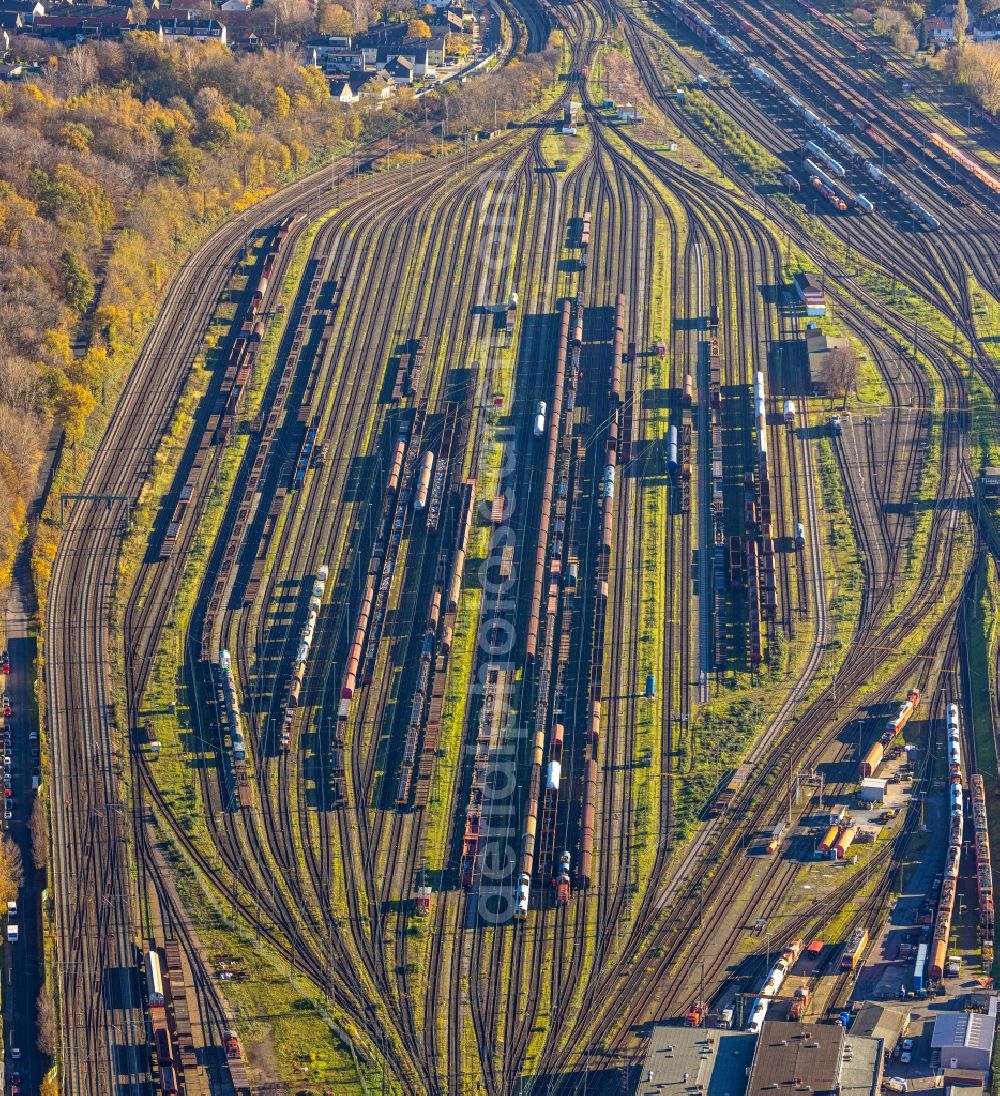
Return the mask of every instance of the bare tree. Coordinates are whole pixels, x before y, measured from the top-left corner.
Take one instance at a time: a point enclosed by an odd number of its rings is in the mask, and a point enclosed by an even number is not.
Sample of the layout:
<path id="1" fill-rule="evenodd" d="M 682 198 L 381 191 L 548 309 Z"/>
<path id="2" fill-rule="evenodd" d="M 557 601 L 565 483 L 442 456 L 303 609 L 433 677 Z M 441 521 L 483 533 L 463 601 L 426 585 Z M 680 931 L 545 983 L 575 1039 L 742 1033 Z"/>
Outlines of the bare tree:
<path id="1" fill-rule="evenodd" d="M 54 1003 L 50 992 L 44 984 L 39 991 L 36 1003 L 37 1029 L 37 1047 L 42 1054 L 52 1058 L 56 1052 L 58 1030 Z"/>
<path id="2" fill-rule="evenodd" d="M 13 355 L 0 352 L 0 401 L 19 413 L 31 413 L 38 407 L 40 379 L 38 368 L 26 359 Z"/>
<path id="3" fill-rule="evenodd" d="M 49 851 L 49 822 L 44 800 L 40 797 L 36 797 L 30 820 L 30 830 L 32 841 L 32 858 L 35 869 L 41 871 L 47 866 Z"/>
<path id="4" fill-rule="evenodd" d="M 99 72 L 97 58 L 92 47 L 88 44 L 83 44 L 70 51 L 62 61 L 59 70 L 59 78 L 69 95 L 79 96 L 98 80 Z"/>
<path id="5" fill-rule="evenodd" d="M 855 352 L 852 347 L 838 347 L 829 351 L 826 356 L 826 370 L 830 388 L 831 394 L 841 393 L 845 409 L 849 393 L 856 388 L 858 373 L 858 364 Z"/>

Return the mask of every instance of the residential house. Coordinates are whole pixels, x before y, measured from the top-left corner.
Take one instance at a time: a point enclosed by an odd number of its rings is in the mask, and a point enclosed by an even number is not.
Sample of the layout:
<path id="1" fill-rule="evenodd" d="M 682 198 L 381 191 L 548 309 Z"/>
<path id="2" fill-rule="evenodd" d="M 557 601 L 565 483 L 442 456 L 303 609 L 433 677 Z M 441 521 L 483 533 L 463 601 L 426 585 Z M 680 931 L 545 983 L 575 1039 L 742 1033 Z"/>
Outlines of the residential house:
<path id="1" fill-rule="evenodd" d="M 30 23 L 31 19 L 36 16 L 44 15 L 46 13 L 43 4 L 38 0 L 1 0 L 0 7 L 6 12 L 20 12 L 25 19 L 25 23 Z"/>
<path id="2" fill-rule="evenodd" d="M 261 52 L 266 48 L 277 48 L 278 43 L 273 42 L 268 43 L 253 30 L 246 32 L 240 31 L 234 34 L 233 29 L 227 25 L 227 47 L 234 52 L 251 53 Z"/>
<path id="3" fill-rule="evenodd" d="M 19 33 L 24 29 L 25 21 L 23 14 L 17 11 L 0 11 L 0 29 L 7 33 Z"/>
<path id="4" fill-rule="evenodd" d="M 430 74 L 435 68 L 444 64 L 446 39 L 439 37 L 431 38 L 406 38 L 379 47 L 374 56 L 374 68 L 378 70 L 384 67 L 398 57 L 405 57 L 413 63 L 415 76 Z"/>
<path id="5" fill-rule="evenodd" d="M 1000 40 L 1000 9 L 985 16 L 980 16 L 976 18 L 972 34 L 973 40 L 979 42 Z"/>
<path id="6" fill-rule="evenodd" d="M 391 44 L 400 42 L 405 39 L 408 26 L 406 22 L 372 24 L 365 32 L 355 37 L 355 45 L 359 47 L 385 47 Z"/>
<path id="7" fill-rule="evenodd" d="M 352 46 L 351 38 L 346 36 L 334 36 L 316 35 L 307 39 L 302 43 L 300 55 L 305 63 L 319 68 L 328 76 L 344 75 L 375 68 L 376 49 L 366 50 Z"/>
<path id="8" fill-rule="evenodd" d="M 329 81 L 330 87 L 330 94 L 332 99 L 343 104 L 352 104 L 360 101 L 360 96 L 351 85 L 350 79 L 338 79 Z"/>
<path id="9" fill-rule="evenodd" d="M 350 76 L 349 81 L 352 90 L 361 98 L 375 99 L 384 101 L 390 99 L 394 95 L 396 86 L 393 80 L 381 72 L 376 73 L 364 73 Z"/>
<path id="10" fill-rule="evenodd" d="M 89 40 L 113 40 L 119 38 L 123 33 L 132 29 L 132 8 L 102 7 L 98 8 L 81 7 L 73 14 L 48 15 L 35 17 L 31 29 L 39 37 L 67 44 Z"/>
<path id="11" fill-rule="evenodd" d="M 423 77 L 433 75 L 435 70 L 435 64 L 432 60 L 437 54 L 430 51 L 423 43 L 430 40 L 419 39 L 407 41 L 398 45 L 378 50 L 375 56 L 374 67 L 377 71 L 381 71 L 392 65 L 398 58 L 407 61 L 414 77 Z"/>
<path id="12" fill-rule="evenodd" d="M 448 39 L 447 35 L 441 36 L 436 35 L 427 39 L 407 39 L 404 43 L 405 48 L 414 47 L 425 49 L 427 53 L 426 59 L 428 66 L 433 67 L 444 65 Z"/>
<path id="13" fill-rule="evenodd" d="M 224 17 L 226 32 L 226 44 L 231 50 L 252 51 L 279 45 L 274 39 L 273 28 L 273 20 L 259 7 L 245 10 L 226 10 Z M 186 12 L 181 7 L 160 12 L 159 17 L 194 19 L 196 12 Z"/>
<path id="14" fill-rule="evenodd" d="M 227 45 L 227 28 L 221 21 L 209 18 L 155 18 L 147 21 L 140 29 L 153 32 L 162 38 L 173 38 L 186 37 L 201 41 L 217 40 L 223 45 Z"/>
<path id="15" fill-rule="evenodd" d="M 318 34 L 306 38 L 302 43 L 302 50 L 319 57 L 321 63 L 327 53 L 347 51 L 352 49 L 353 44 L 351 36 L 335 35 L 326 35 Z"/>
<path id="16" fill-rule="evenodd" d="M 414 64 L 409 58 L 402 56 L 397 56 L 382 69 L 382 74 L 389 77 L 399 86 L 412 84 L 414 80 Z"/>
<path id="17" fill-rule="evenodd" d="M 435 29 L 441 28 L 445 35 L 449 33 L 456 33 L 460 34 L 464 32 L 464 20 L 461 13 L 456 13 L 452 8 L 443 8 L 438 11 L 431 26 Z"/>
<path id="18" fill-rule="evenodd" d="M 223 0 L 220 5 L 220 10 L 227 12 L 249 12 L 252 5 L 252 0 Z"/>
<path id="19" fill-rule="evenodd" d="M 924 19 L 921 25 L 921 31 L 925 47 L 943 47 L 955 44 L 955 39 L 950 20 L 939 16 L 932 16 Z"/>
<path id="20" fill-rule="evenodd" d="M 50 6 L 47 13 L 35 17 L 43 25 L 46 20 L 86 20 L 96 23 L 105 23 L 119 25 L 130 24 L 135 20 L 131 4 L 118 6 L 58 3 Z"/>

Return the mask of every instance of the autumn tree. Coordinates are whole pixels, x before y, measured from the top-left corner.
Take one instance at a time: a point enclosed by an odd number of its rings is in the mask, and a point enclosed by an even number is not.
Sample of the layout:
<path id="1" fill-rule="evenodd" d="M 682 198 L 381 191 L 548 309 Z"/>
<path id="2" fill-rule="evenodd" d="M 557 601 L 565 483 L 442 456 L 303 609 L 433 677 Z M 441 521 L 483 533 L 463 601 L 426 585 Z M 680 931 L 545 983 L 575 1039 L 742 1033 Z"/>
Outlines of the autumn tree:
<path id="1" fill-rule="evenodd" d="M 319 0 L 316 6 L 316 28 L 319 33 L 330 35 L 350 36 L 354 30 L 354 21 L 350 11 L 345 7 L 333 0 Z"/>
<path id="2" fill-rule="evenodd" d="M 68 248 L 63 250 L 59 261 L 60 271 L 66 302 L 75 312 L 83 314 L 93 299 L 95 291 L 93 281 L 87 267 L 75 252 Z"/>
<path id="3" fill-rule="evenodd" d="M 15 843 L 5 835 L 0 843 L 0 904 L 4 905 L 8 902 L 16 901 L 20 888 L 23 884 L 23 868 L 20 851 Z"/>
<path id="4" fill-rule="evenodd" d="M 71 382 L 62 373 L 51 377 L 51 402 L 57 418 L 65 433 L 66 442 L 71 446 L 77 446 L 83 439 L 87 421 L 96 406 L 96 399 L 89 389 L 80 384 Z"/>
<path id="5" fill-rule="evenodd" d="M 63 146 L 74 151 L 88 152 L 95 133 L 85 125 L 77 122 L 67 122 L 57 131 L 57 138 Z"/>
<path id="6" fill-rule="evenodd" d="M 431 28 L 425 20 L 421 19 L 413 19 L 409 21 L 407 28 L 407 37 L 417 39 L 432 38 Z"/>
<path id="7" fill-rule="evenodd" d="M 966 0 L 957 0 L 956 7 L 952 22 L 952 32 L 957 48 L 960 50 L 964 49 L 969 18 Z"/>
<path id="8" fill-rule="evenodd" d="M 992 113 L 1000 112 L 1000 42 L 968 43 L 961 54 L 957 72 L 957 78 L 984 109 Z"/>
<path id="9" fill-rule="evenodd" d="M 13 488 L 19 493 L 27 493 L 34 484 L 46 431 L 41 417 L 29 410 L 18 410 L 9 404 L 0 403 L 0 438 L 2 442 L 2 453 L 6 457 Z"/>

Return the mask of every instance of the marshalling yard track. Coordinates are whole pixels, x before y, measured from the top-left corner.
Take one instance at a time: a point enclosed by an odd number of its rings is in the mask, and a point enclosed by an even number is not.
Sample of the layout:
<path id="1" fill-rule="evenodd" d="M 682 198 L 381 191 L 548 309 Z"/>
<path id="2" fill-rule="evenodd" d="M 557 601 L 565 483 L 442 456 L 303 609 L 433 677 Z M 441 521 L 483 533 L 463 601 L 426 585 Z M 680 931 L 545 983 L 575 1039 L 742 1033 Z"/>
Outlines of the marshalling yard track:
<path id="1" fill-rule="evenodd" d="M 189 1090 L 233 1091 L 221 1046 L 235 1019 L 175 883 L 178 864 L 313 995 L 370 1079 L 381 1071 L 402 1092 L 576 1092 L 617 1085 L 641 1052 L 643 1024 L 683 1013 L 700 994 L 764 970 L 764 953 L 746 955 L 748 924 L 765 917 L 782 939 L 816 934 L 849 901 L 872 921 L 884 911 L 914 812 L 856 873 L 810 904 L 788 905 L 802 863 L 748 856 L 741 850 L 787 815 L 793 775 L 825 769 L 831 796 L 851 786 L 857 713 L 920 687 L 934 722 L 958 686 L 958 606 L 981 553 L 972 493 L 970 380 L 1000 397 L 1000 377 L 975 325 L 970 279 L 985 291 L 1000 284 L 995 195 L 966 177 L 963 208 L 916 170 L 893 168 L 942 226 L 928 234 L 900 214 L 822 220 L 842 249 L 835 254 L 737 171 L 678 107 L 661 58 L 688 69 L 693 39 L 666 0 L 644 12 L 586 2 L 511 10 L 515 43 L 533 51 L 559 26 L 578 76 L 596 62 L 596 44 L 621 26 L 649 100 L 722 170 L 706 176 L 608 120 L 579 77 L 542 121 L 415 168 L 333 181 L 329 171 L 292 185 L 221 227 L 178 274 L 88 473 L 85 499 L 70 508 L 51 579 L 45 659 L 48 728 L 53 756 L 53 841 L 63 1088 L 67 1093 L 144 1092 L 157 1074 L 139 968 L 142 950 L 178 940 L 189 973 L 202 1069 L 189 1068 Z M 788 652 L 795 674 L 757 677 L 782 696 L 755 725 L 748 776 L 725 812 L 693 827 L 682 812 L 701 708 L 722 690 L 715 650 L 749 683 L 744 593 L 712 602 L 711 348 L 718 355 L 720 488 L 727 533 L 743 535 L 743 474 L 755 462 L 754 376 L 765 373 L 777 611 L 762 626 L 767 650 Z M 262 382 L 260 426 L 222 481 L 228 443 L 208 435 L 222 377 L 213 380 L 162 509 L 147 529 L 130 529 L 193 363 L 250 238 L 277 255 L 262 309 L 275 322 L 278 288 L 299 246 L 309 254 L 286 307 L 273 377 Z M 815 261 L 841 324 L 863 344 L 888 396 L 877 417 L 850 423 L 831 450 L 864 576 L 855 619 L 837 623 L 830 607 L 839 580 L 827 556 L 832 521 L 817 468 L 821 420 L 785 347 L 802 332 L 782 298 L 788 242 Z M 797 8 L 766 5 L 783 64 L 833 113 L 868 89 L 871 119 L 897 137 L 914 119 L 833 42 L 811 40 Z M 796 153 L 805 131 L 737 62 L 700 48 L 730 77 L 707 93 L 774 155 Z M 143 739 L 149 691 L 165 646 L 172 650 L 186 733 L 163 744 L 187 759 L 184 798 L 166 784 Z M 570 96 L 584 102 L 586 148 L 564 175 L 549 170 L 542 138 Z M 914 322 L 854 274 L 856 256 L 954 322 L 951 338 Z M 218 666 L 229 650 L 248 762 L 236 763 Z M 688 486 L 667 474 L 665 433 L 687 422 L 693 442 Z M 515 916 L 531 799 L 534 866 L 526 919 Z M 167 523 L 192 468 L 203 477 L 178 530 Z M 568 902 L 549 884 L 562 850 L 572 851 Z M 421 510 L 413 509 L 425 451 L 439 460 Z M 709 21 L 748 15 L 748 4 L 694 9 Z M 558 724 L 562 769 L 555 795 L 546 783 Z M 121 566 L 121 544 L 140 538 L 139 565 Z M 469 818 L 478 818 L 483 849 L 469 857 Z M 782 423 L 783 396 L 797 399 L 793 432 Z M 413 899 L 424 880 L 434 892 L 422 917 Z M 795 522 L 805 525 L 805 550 L 787 548 Z M 483 796 L 510 771 L 516 792 Z M 659 687 L 655 704 L 641 694 L 647 673 Z M 693 407 L 681 407 L 686 375 L 693 377 Z M 193 590 L 189 615 L 175 608 L 184 589 Z M 575 585 L 551 579 L 574 565 Z M 719 603 L 729 624 L 714 634 Z M 325 214 L 308 246 L 302 234 Z"/>

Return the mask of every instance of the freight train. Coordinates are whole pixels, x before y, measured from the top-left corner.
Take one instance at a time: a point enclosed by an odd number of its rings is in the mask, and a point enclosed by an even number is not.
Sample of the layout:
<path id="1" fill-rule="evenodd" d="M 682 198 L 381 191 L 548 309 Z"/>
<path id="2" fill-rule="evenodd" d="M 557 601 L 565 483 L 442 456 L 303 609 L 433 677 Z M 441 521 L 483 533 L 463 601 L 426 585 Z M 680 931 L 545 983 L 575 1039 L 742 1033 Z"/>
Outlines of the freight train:
<path id="1" fill-rule="evenodd" d="M 222 380 L 213 410 L 209 417 L 194 463 L 173 507 L 161 548 L 161 558 L 169 558 L 179 537 L 185 520 L 202 487 L 201 482 L 203 470 L 209 462 L 208 454 L 213 446 L 227 441 L 233 431 L 265 330 L 262 313 L 276 265 L 293 228 L 303 220 L 306 214 L 299 212 L 288 216 L 274 229 L 270 247 L 266 255 L 252 295 L 235 321 L 240 324 L 224 366 Z"/>
<path id="2" fill-rule="evenodd" d="M 668 0 L 679 20 L 703 42 L 712 44 L 725 52 L 750 75 L 753 80 L 778 98 L 803 119 L 806 125 L 816 130 L 855 163 L 860 170 L 886 193 L 896 198 L 927 228 L 933 231 L 941 227 L 937 219 L 899 185 L 867 159 L 853 144 L 822 121 L 818 114 L 794 95 L 777 79 L 713 26 L 690 9 L 684 0 Z M 872 212 L 875 206 L 863 194 L 852 194 L 850 203 L 854 208 L 863 212 Z M 992 185 L 980 172 L 989 175 L 981 166 L 969 161 L 980 170 L 973 173 L 987 185 Z M 751 30 L 748 37 L 767 52 L 766 43 L 758 40 Z M 927 133 L 926 138 L 954 155 L 931 135 Z M 834 161 L 837 167 L 843 167 L 838 161 Z M 973 167 L 964 164 L 971 172 Z"/>
<path id="3" fill-rule="evenodd" d="M 242 728 L 239 703 L 231 654 L 224 648 L 219 654 L 218 660 L 211 666 L 214 688 L 216 716 L 221 734 L 221 746 L 229 757 L 239 805 L 244 808 L 250 806 L 250 793 L 247 778 L 247 750 Z"/>
<path id="4" fill-rule="evenodd" d="M 759 1034 L 772 998 L 776 997 L 787 974 L 799 957 L 804 943 L 801 939 L 796 939 L 784 948 L 775 966 L 770 970 L 759 995 L 753 1002 L 745 1031 Z"/>
<path id="5" fill-rule="evenodd" d="M 994 907 L 990 845 L 984 780 L 981 774 L 975 772 L 970 778 L 970 800 L 973 820 L 977 871 L 977 881 L 981 931 L 984 940 L 992 943 L 994 928 Z"/>
<path id="6" fill-rule="evenodd" d="M 776 621 L 777 604 L 774 541 L 773 536 L 767 426 L 767 403 L 764 373 L 758 370 L 753 377 L 753 411 L 756 430 L 756 469 L 745 474 L 744 495 L 746 542 L 746 579 L 749 629 L 749 650 L 751 667 L 757 669 L 763 662 L 763 621 Z"/>
<path id="7" fill-rule="evenodd" d="M 957 890 L 964 830 L 964 804 L 961 729 L 959 710 L 957 703 L 948 703 L 946 712 L 949 814 L 949 841 L 946 855 L 945 868 L 932 937 L 928 970 L 929 980 L 937 983 L 943 978 L 946 964 Z"/>
<path id="8" fill-rule="evenodd" d="M 159 1074 L 159 1091 L 165 1096 L 171 1096 L 178 1091 L 176 1074 L 178 1063 L 171 1037 L 166 1009 L 163 978 L 159 953 L 155 950 L 147 950 L 144 955 L 144 964 L 147 999 L 149 1010 L 153 1043 L 153 1051 Z"/>
<path id="9" fill-rule="evenodd" d="M 537 405 L 534 434 L 545 442 L 544 473 L 538 535 L 532 581 L 532 597 L 526 642 L 526 657 L 536 663 L 543 680 L 552 676 L 557 636 L 556 622 L 566 549 L 565 507 L 569 491 L 569 475 L 563 447 L 564 413 L 572 407 L 579 367 L 579 352 L 583 336 L 582 310 L 567 299 L 561 306 L 551 404 L 543 401 Z M 559 722 L 551 723 L 546 764 L 546 731 L 550 718 L 549 700 L 544 690 L 535 706 L 535 735 L 527 798 L 522 827 L 520 872 L 515 911 L 517 917 L 526 916 L 532 876 L 536 870 L 541 879 L 554 885 L 557 904 L 566 904 L 570 893 L 570 852 L 564 851 L 555 865 L 556 816 L 561 781 L 565 727 Z M 615 450 L 609 444 L 601 488 L 602 506 L 610 506 L 614 495 Z M 616 429 L 618 408 L 612 410 L 612 427 Z M 547 567 L 549 580 L 547 598 L 545 581 Z M 616 327 L 616 345 L 620 343 L 620 333 Z M 539 651 L 539 634 L 545 638 Z M 587 839 L 581 832 L 582 848 Z"/>
<path id="10" fill-rule="evenodd" d="M 863 778 L 873 776 L 878 767 L 882 763 L 887 749 L 894 739 L 899 736 L 917 708 L 921 695 L 919 690 L 911 689 L 907 695 L 907 699 L 898 708 L 895 714 L 887 721 L 880 740 L 872 745 L 859 763 L 859 776 Z"/>
<path id="11" fill-rule="evenodd" d="M 932 131 L 928 135 L 929 140 L 991 190 L 1000 195 L 1000 179 L 951 143 L 940 134 Z"/>
<path id="12" fill-rule="evenodd" d="M 824 13 L 811 6 L 804 0 L 794 0 L 813 19 L 839 35 L 855 49 L 859 57 L 863 57 L 875 61 L 884 61 L 883 57 L 877 50 L 861 41 L 850 31 Z"/>
<path id="13" fill-rule="evenodd" d="M 315 629 L 324 598 L 329 571 L 326 564 L 321 564 L 313 580 L 306 621 L 301 632 L 293 661 L 292 672 L 286 697 L 285 710 L 282 726 L 280 745 L 283 750 L 289 749 L 291 738 L 291 729 L 294 719 L 294 712 L 299 707 L 306 668 L 315 634 Z"/>
<path id="14" fill-rule="evenodd" d="M 581 220 L 579 246 L 580 250 L 579 267 L 581 270 L 586 268 L 589 253 L 591 233 L 592 215 L 590 211 L 585 211 Z"/>
<path id="15" fill-rule="evenodd" d="M 591 665 L 599 668 L 592 675 L 584 743 L 583 792 L 577 877 L 579 886 L 588 888 L 593 876 L 593 850 L 599 767 L 598 763 L 602 714 L 599 670 L 604 654 L 608 589 L 607 570 L 613 543 L 614 517 L 614 495 L 601 498 L 598 503 L 601 525 L 601 535 L 597 565 L 597 600 L 592 633 Z M 605 451 L 607 468 L 615 465 L 617 458 L 617 430 L 618 414 L 621 410 L 621 369 L 624 334 L 626 299 L 623 293 L 617 293 L 615 306 L 613 346 L 609 392 L 612 411 Z"/>

